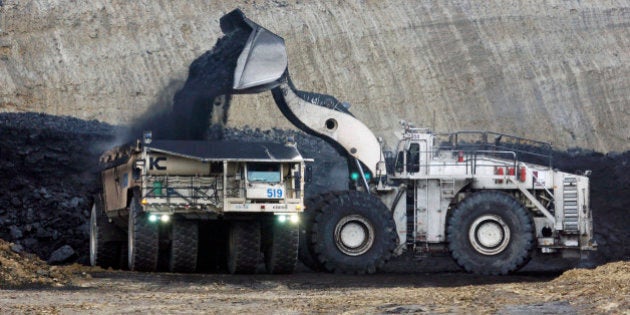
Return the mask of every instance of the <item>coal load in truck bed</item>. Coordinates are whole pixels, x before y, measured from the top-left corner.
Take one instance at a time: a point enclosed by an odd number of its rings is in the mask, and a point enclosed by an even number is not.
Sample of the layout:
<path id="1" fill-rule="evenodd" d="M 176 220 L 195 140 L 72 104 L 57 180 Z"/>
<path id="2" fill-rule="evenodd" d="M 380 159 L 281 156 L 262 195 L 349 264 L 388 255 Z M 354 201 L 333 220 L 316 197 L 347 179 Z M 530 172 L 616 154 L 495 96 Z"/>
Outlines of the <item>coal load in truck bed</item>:
<path id="1" fill-rule="evenodd" d="M 156 140 L 147 145 L 147 150 L 151 152 L 160 152 L 204 161 L 215 160 L 233 160 L 237 159 L 258 160 L 293 161 L 300 161 L 301 157 L 296 147 L 272 142 L 255 142 L 233 141 L 187 141 L 165 140 Z"/>

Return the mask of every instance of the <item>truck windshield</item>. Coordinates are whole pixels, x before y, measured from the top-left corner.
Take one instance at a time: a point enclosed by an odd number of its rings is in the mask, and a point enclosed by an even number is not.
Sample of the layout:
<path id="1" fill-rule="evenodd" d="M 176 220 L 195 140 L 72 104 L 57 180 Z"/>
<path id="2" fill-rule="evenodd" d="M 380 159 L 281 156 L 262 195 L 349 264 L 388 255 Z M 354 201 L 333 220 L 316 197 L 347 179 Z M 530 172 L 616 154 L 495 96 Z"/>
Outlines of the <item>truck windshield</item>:
<path id="1" fill-rule="evenodd" d="M 255 163 L 253 164 L 248 164 L 248 172 L 247 177 L 248 181 L 253 182 L 259 182 L 276 183 L 280 182 L 281 177 L 280 170 L 280 164 Z"/>

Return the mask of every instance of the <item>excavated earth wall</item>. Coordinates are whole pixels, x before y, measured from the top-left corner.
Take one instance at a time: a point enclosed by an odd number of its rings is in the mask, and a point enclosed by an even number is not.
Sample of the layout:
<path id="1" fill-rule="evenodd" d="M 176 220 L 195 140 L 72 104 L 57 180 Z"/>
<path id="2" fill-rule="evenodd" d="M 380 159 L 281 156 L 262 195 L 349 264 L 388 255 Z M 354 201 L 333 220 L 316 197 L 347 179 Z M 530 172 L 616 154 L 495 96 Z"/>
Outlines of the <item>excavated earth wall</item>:
<path id="1" fill-rule="evenodd" d="M 99 120 L 114 124 L 130 122 L 154 104 L 169 100 L 185 80 L 187 68 L 191 61 L 210 48 L 221 35 L 217 19 L 238 6 L 251 18 L 286 39 L 291 73 L 298 88 L 333 95 L 352 104 L 353 113 L 392 145 L 399 119 L 406 119 L 438 131 L 465 129 L 487 129 L 550 141 L 560 148 L 580 147 L 605 152 L 630 150 L 630 18 L 630 6 L 627 1 L 592 0 L 588 1 L 543 0 L 471 1 L 396 1 L 392 0 L 312 1 L 283 0 L 265 1 L 147 1 L 2 0 L 0 12 L 0 111 L 31 111 Z M 290 128 L 290 124 L 281 118 L 269 94 L 235 97 L 230 125 L 266 128 Z"/>

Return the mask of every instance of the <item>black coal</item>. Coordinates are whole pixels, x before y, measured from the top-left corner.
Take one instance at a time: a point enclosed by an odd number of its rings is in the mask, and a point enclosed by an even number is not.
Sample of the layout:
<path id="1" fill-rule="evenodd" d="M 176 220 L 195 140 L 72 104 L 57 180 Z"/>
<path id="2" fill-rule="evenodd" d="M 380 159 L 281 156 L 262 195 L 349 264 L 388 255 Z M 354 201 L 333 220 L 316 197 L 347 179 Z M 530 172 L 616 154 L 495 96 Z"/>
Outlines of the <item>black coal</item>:
<path id="1" fill-rule="evenodd" d="M 132 140 L 138 138 L 144 130 L 151 130 L 155 139 L 190 140 L 200 140 L 209 139 L 218 140 L 222 139 L 224 126 L 227 122 L 232 90 L 232 85 L 237 59 L 245 44 L 249 35 L 249 31 L 244 29 L 234 29 L 233 31 L 218 39 L 214 47 L 193 61 L 189 68 L 188 78 L 182 88 L 174 95 L 172 105 L 167 107 L 160 103 L 155 104 L 137 121 L 132 124 L 131 131 L 125 140 Z"/>
<path id="2" fill-rule="evenodd" d="M 20 244 L 27 251 L 33 252 L 47 260 L 53 251 L 67 245 L 72 247 L 81 261 L 85 263 L 88 251 L 89 228 L 88 224 L 92 195 L 100 190 L 98 156 L 114 144 L 118 129 L 100 122 L 30 113 L 0 114 L 0 187 L 4 190 L 0 197 L 0 238 Z M 591 202 L 595 224 L 596 239 L 600 245 L 599 256 L 601 261 L 630 259 L 630 231 L 625 224 L 630 206 L 630 152 L 605 154 L 587 151 L 574 150 L 569 152 L 555 152 L 555 166 L 563 170 L 572 171 L 591 169 Z M 312 165 L 313 181 L 307 185 L 307 193 L 312 194 L 329 190 L 338 190 L 347 187 L 347 175 L 346 161 L 325 141 L 300 132 L 275 129 L 269 130 L 227 128 L 222 132 L 225 140 L 262 141 L 286 141 L 289 137 L 293 138 L 304 155 L 317 161 Z M 328 175 L 335 172 L 343 181 L 330 181 Z"/>
<path id="3" fill-rule="evenodd" d="M 66 117 L 56 117 L 42 114 L 20 113 L 20 114 L 0 114 L 0 187 L 3 192 L 0 196 L 0 238 L 19 243 L 28 251 L 35 253 L 44 259 L 48 259 L 51 253 L 64 245 L 69 245 L 82 255 L 87 253 L 88 220 L 92 194 L 98 189 L 98 157 L 114 140 L 113 128 L 97 121 L 87 121 Z"/>

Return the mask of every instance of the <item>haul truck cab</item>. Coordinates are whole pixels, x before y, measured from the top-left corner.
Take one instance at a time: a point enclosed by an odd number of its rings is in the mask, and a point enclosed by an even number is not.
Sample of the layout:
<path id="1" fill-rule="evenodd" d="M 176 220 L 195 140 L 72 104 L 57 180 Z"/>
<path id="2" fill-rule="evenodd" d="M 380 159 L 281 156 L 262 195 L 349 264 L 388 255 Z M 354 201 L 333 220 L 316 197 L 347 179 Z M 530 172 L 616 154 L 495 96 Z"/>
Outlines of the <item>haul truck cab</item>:
<path id="1" fill-rule="evenodd" d="M 92 212 L 90 254 L 92 265 L 120 267 L 120 256 L 126 256 L 122 265 L 126 265 L 132 270 L 155 271 L 160 255 L 168 255 L 169 270 L 177 272 L 191 272 L 197 270 L 197 257 L 204 248 L 199 243 L 199 223 L 205 220 L 221 221 L 229 225 L 227 239 L 227 265 L 231 273 L 254 273 L 261 251 L 268 273 L 291 273 L 297 260 L 299 215 L 304 209 L 303 197 L 305 161 L 294 144 L 272 143 L 151 140 L 149 136 L 134 146 L 115 148 L 102 156 L 105 169 L 102 173 L 103 193 L 96 197 Z M 168 250 L 159 247 L 169 243 Z"/>

